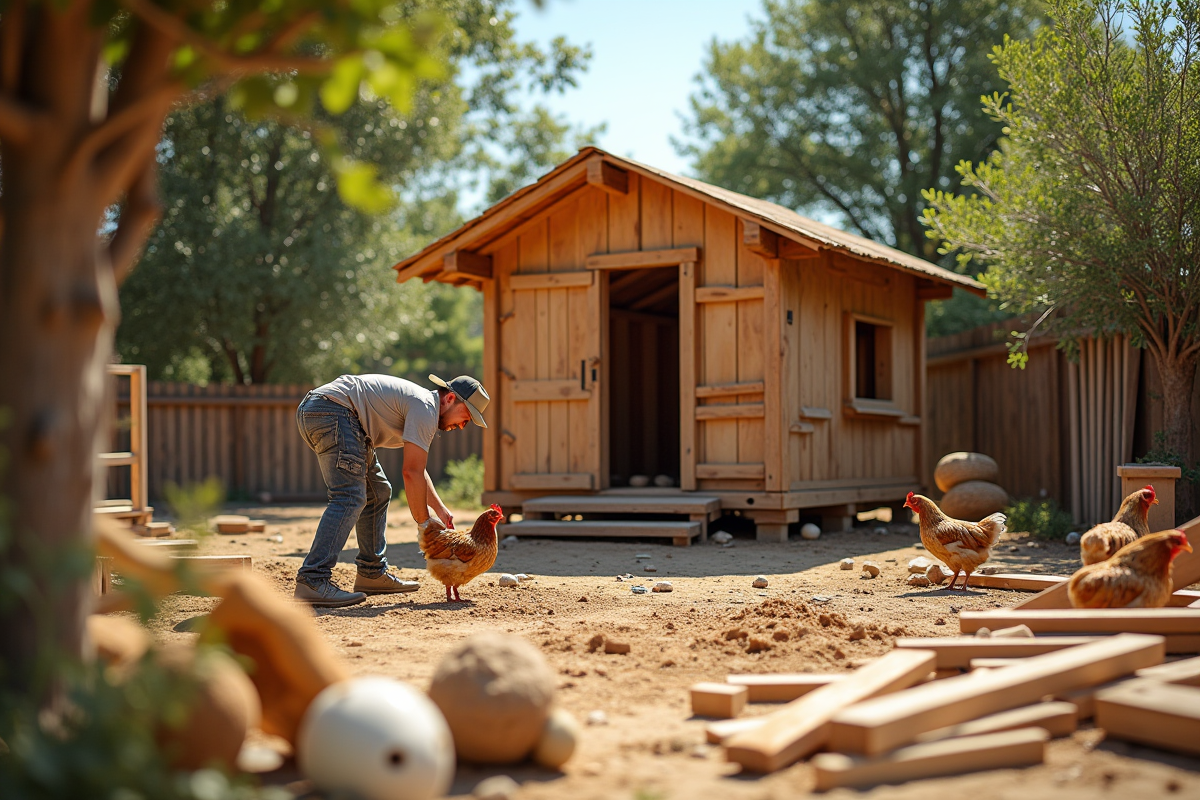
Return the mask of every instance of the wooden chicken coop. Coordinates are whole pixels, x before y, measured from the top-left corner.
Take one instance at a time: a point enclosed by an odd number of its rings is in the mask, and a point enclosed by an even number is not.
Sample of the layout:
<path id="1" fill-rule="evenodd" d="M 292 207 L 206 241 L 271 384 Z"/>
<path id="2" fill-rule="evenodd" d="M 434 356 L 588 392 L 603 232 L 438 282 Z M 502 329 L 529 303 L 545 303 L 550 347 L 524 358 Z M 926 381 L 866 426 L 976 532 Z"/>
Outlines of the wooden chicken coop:
<path id="1" fill-rule="evenodd" d="M 948 297 L 955 285 L 982 294 L 979 283 L 897 250 L 816 222 L 776 205 L 588 148 L 395 267 L 400 282 L 416 278 L 474 287 L 484 292 L 484 385 L 492 396 L 484 442 L 485 502 L 521 508 L 525 519 L 505 531 L 521 535 L 667 535 L 681 545 L 706 534 L 707 521 L 733 508 L 754 519 L 759 538 L 779 541 L 802 509 L 816 509 L 829 525 L 847 525 L 856 505 L 900 503 L 908 491 L 920 489 L 925 360 L 924 301 Z M 669 486 L 630 487 L 634 475 L 657 477 Z"/>

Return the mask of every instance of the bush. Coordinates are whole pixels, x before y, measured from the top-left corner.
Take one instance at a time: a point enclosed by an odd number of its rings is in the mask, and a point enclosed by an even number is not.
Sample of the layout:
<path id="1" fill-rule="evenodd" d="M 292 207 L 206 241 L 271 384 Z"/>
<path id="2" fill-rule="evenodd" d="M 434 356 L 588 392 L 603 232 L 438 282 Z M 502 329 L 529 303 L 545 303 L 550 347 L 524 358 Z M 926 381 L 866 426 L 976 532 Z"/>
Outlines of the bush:
<path id="1" fill-rule="evenodd" d="M 1036 501 L 1030 499 L 1022 499 L 1005 509 L 1008 531 L 1027 532 L 1038 539 L 1061 540 L 1074 528 L 1074 520 L 1070 513 L 1060 508 L 1055 499 Z"/>
<path id="2" fill-rule="evenodd" d="M 446 463 L 445 473 L 449 480 L 445 491 L 441 493 L 444 502 L 452 508 L 465 509 L 480 508 L 484 482 L 484 469 L 482 461 L 478 455 L 473 454 L 464 459 Z"/>

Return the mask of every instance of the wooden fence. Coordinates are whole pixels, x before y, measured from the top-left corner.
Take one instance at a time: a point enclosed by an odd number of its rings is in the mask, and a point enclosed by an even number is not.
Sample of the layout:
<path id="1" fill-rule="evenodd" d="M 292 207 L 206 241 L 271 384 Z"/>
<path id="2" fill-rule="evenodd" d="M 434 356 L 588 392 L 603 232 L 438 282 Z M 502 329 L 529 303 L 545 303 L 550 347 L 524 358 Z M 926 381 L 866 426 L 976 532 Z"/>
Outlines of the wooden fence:
<path id="1" fill-rule="evenodd" d="M 938 459 L 950 451 L 971 450 L 988 454 L 1000 464 L 1000 484 L 1015 498 L 1053 497 L 1080 522 L 1092 523 L 1110 519 L 1122 499 L 1115 467 L 1145 454 L 1153 445 L 1154 432 L 1162 429 L 1162 386 L 1153 359 L 1127 344 L 1122 337 L 1083 340 L 1078 362 L 1070 362 L 1049 337 L 1032 342 L 1029 363 L 1024 371 L 1009 367 L 1004 337 L 1015 323 L 1009 322 L 984 326 L 959 334 L 929 340 L 927 367 L 928 391 L 924 483 L 933 488 L 932 473 Z M 1200 377 L 1193 393 L 1193 418 L 1200 421 Z"/>
<path id="2" fill-rule="evenodd" d="M 148 490 L 151 501 L 162 498 L 166 483 L 187 486 L 214 476 L 222 481 L 228 497 L 279 502 L 321 500 L 327 493 L 314 455 L 300 437 L 295 422 L 295 409 L 311 385 L 273 385 L 253 386 L 214 384 L 204 386 L 150 381 L 148 388 Z M 429 452 L 428 471 L 435 481 L 443 478 L 446 463 L 482 453 L 481 429 L 469 424 L 465 430 L 438 434 Z M 113 450 L 128 450 L 128 392 L 118 387 L 118 416 L 113 437 Z M 400 475 L 403 456 L 402 449 L 380 449 L 379 460 L 397 492 L 402 486 Z M 109 468 L 107 479 L 107 497 L 129 497 L 129 468 Z"/>

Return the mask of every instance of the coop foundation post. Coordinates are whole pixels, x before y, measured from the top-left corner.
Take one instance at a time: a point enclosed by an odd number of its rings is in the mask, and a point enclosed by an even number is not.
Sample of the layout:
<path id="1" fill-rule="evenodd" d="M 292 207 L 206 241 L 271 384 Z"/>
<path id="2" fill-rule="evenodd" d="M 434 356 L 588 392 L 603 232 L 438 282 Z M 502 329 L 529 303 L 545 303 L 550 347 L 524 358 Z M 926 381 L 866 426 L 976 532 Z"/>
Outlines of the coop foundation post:
<path id="1" fill-rule="evenodd" d="M 753 520 L 756 526 L 756 540 L 762 542 L 788 542 L 788 524 L 799 521 L 799 509 L 791 509 L 789 510 L 764 510 L 744 511 L 743 514 Z"/>
<path id="2" fill-rule="evenodd" d="M 836 532 L 847 531 L 851 529 L 855 520 L 856 508 L 855 504 L 842 504 L 823 507 L 815 510 L 821 515 L 821 527 L 823 532 Z"/>
<path id="3" fill-rule="evenodd" d="M 1175 528 L 1175 483 L 1181 476 L 1181 468 L 1172 466 L 1162 465 L 1125 464 L 1117 466 L 1117 473 L 1121 482 L 1121 498 L 1125 497 L 1146 485 L 1153 486 L 1158 504 L 1150 506 L 1147 521 L 1151 531 L 1156 532 Z"/>

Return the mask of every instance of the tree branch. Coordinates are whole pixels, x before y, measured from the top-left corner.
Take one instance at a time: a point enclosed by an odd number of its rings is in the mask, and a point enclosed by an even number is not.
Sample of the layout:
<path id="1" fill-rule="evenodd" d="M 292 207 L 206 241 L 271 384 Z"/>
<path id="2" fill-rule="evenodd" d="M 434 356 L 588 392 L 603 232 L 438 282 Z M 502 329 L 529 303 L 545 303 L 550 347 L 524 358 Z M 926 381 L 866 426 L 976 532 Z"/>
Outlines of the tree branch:
<path id="1" fill-rule="evenodd" d="M 37 111 L 29 105 L 18 100 L 6 92 L 0 95 L 0 138 L 18 145 L 29 145 L 35 138 L 35 132 L 39 125 L 45 121 L 46 115 Z"/>
<path id="2" fill-rule="evenodd" d="M 156 184 L 156 161 L 152 156 L 127 193 L 125 205 L 122 210 L 118 228 L 113 235 L 108 248 L 115 281 L 119 287 L 136 264 L 149 234 L 160 218 L 162 211 Z"/>
<path id="3" fill-rule="evenodd" d="M 0 89 L 6 94 L 11 95 L 15 93 L 19 82 L 22 62 L 24 58 L 26 31 L 26 19 L 27 5 L 26 0 L 12 0 L 5 9 L 0 21 L 0 85 Z"/>

